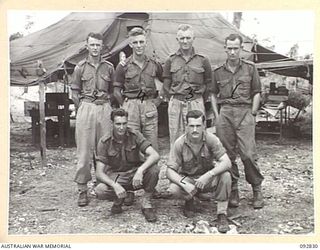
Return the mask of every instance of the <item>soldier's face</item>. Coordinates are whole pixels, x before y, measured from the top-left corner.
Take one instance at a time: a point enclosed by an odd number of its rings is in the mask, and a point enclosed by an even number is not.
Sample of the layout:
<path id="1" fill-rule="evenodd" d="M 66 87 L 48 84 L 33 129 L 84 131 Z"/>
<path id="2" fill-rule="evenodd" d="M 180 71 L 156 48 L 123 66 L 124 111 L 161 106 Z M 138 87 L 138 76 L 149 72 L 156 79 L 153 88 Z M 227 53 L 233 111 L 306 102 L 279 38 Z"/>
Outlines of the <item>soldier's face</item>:
<path id="1" fill-rule="evenodd" d="M 184 30 L 186 31 L 179 30 L 177 33 L 177 40 L 179 44 L 180 48 L 180 49 L 184 50 L 188 50 L 192 48 L 193 43 L 194 39 L 194 35 L 192 30 Z"/>
<path id="2" fill-rule="evenodd" d="M 242 47 L 242 46 L 239 39 L 235 39 L 234 41 L 230 40 L 227 40 L 225 46 L 225 50 L 227 54 L 228 60 L 232 61 L 236 61 L 240 58 L 240 54 Z"/>
<path id="3" fill-rule="evenodd" d="M 123 136 L 126 133 L 127 129 L 127 117 L 123 116 L 116 116 L 114 117 L 113 126 L 113 133 L 114 133 L 119 136 Z"/>
<path id="4" fill-rule="evenodd" d="M 200 118 L 188 118 L 187 131 L 187 135 L 188 133 L 189 138 L 196 139 L 196 140 L 202 138 L 203 133 L 205 129 L 205 127 L 202 120 L 202 117 L 198 117 Z"/>
<path id="5" fill-rule="evenodd" d="M 139 36 L 134 36 L 130 37 L 130 41 L 129 44 L 133 51 L 133 53 L 137 55 L 138 56 L 144 55 L 146 46 L 146 37 L 143 35 L 137 35 Z"/>
<path id="6" fill-rule="evenodd" d="M 95 57 L 99 57 L 101 53 L 103 45 L 103 41 L 92 37 L 89 37 L 87 42 L 86 47 L 88 51 L 90 56 Z"/>

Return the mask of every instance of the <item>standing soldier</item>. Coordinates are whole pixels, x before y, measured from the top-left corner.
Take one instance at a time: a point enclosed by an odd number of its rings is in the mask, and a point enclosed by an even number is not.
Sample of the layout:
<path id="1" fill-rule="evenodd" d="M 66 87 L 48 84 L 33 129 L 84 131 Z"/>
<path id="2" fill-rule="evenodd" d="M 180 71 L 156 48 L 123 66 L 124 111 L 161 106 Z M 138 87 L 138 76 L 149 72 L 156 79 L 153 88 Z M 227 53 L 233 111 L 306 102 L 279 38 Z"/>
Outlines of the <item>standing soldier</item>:
<path id="1" fill-rule="evenodd" d="M 207 96 L 207 86 L 211 81 L 211 67 L 209 61 L 206 57 L 196 53 L 194 48 L 192 45 L 195 38 L 193 28 L 189 25 L 182 24 L 178 27 L 177 40 L 180 46 L 179 50 L 168 58 L 165 63 L 163 76 L 164 80 L 163 89 L 163 94 L 165 98 L 170 98 L 168 110 L 170 141 L 171 147 L 177 138 L 185 132 L 186 124 L 186 115 L 189 110 L 199 110 L 205 113 L 205 109 L 204 102 Z"/>
<path id="2" fill-rule="evenodd" d="M 118 102 L 128 113 L 128 127 L 134 132 L 136 131 L 141 132 L 146 139 L 151 142 L 153 148 L 158 152 L 158 114 L 157 107 L 161 101 L 158 95 L 155 82 L 156 79 L 162 80 L 162 68 L 160 64 L 145 55 L 145 51 L 147 43 L 145 30 L 139 27 L 134 27 L 129 33 L 129 44 L 132 49 L 133 54 L 123 62 L 118 64 L 115 72 L 114 95 Z M 128 196 L 125 202 L 126 205 L 132 205 L 134 197 L 133 193 L 128 192 Z"/>
<path id="3" fill-rule="evenodd" d="M 240 58 L 240 54 L 242 47 L 242 37 L 237 34 L 231 34 L 225 40 L 225 50 L 227 54 L 227 61 L 221 66 L 216 69 L 213 74 L 212 89 L 213 90 L 212 101 L 213 110 L 216 118 L 219 116 L 217 126 L 217 134 L 227 151 L 229 157 L 232 163 L 232 172 L 233 176 L 232 185 L 232 190 L 229 202 L 229 207 L 235 207 L 239 206 L 239 199 L 238 186 L 239 172 L 238 167 L 235 162 L 237 154 L 236 148 L 238 146 L 241 159 L 243 163 L 246 180 L 252 185 L 253 193 L 253 206 L 255 209 L 262 208 L 264 204 L 261 189 L 261 184 L 264 179 L 260 172 L 256 162 L 255 127 L 255 118 L 260 102 L 261 84 L 256 66 L 251 62 L 245 61 Z M 217 104 L 221 107 L 219 115 Z"/>
<path id="4" fill-rule="evenodd" d="M 129 44 L 133 52 L 132 56 L 126 59 L 125 63 L 119 63 L 115 72 L 114 95 L 119 103 L 128 113 L 128 127 L 135 131 L 141 132 L 147 140 L 151 142 L 154 149 L 158 150 L 158 116 L 157 107 L 159 103 L 159 97 L 155 82 L 156 78 L 162 79 L 162 68 L 160 64 L 145 55 L 146 43 L 146 33 L 142 28 L 136 27 L 129 32 Z"/>
<path id="5" fill-rule="evenodd" d="M 71 86 L 72 92 L 72 98 L 77 109 L 76 124 L 76 133 L 77 155 L 78 160 L 75 181 L 78 185 L 79 194 L 78 203 L 79 206 L 86 206 L 88 203 L 87 190 L 87 183 L 92 179 L 91 172 L 92 163 L 96 163 L 94 157 L 98 142 L 103 135 L 110 134 L 111 121 L 110 120 L 111 109 L 110 100 L 110 88 L 113 81 L 114 69 L 113 65 L 101 58 L 101 53 L 103 46 L 103 38 L 101 34 L 95 33 L 89 33 L 86 42 L 86 47 L 89 53 L 88 57 L 76 66 L 73 74 Z"/>

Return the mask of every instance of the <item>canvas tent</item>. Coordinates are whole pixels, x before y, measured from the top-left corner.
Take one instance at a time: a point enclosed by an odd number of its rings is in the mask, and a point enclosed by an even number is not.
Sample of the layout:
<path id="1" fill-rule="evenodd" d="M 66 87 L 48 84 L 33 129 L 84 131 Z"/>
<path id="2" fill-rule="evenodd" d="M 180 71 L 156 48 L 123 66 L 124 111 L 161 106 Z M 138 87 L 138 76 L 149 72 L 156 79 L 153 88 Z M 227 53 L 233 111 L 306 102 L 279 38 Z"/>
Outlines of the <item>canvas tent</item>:
<path id="1" fill-rule="evenodd" d="M 225 61 L 225 54 L 223 48 L 224 38 L 231 33 L 240 33 L 244 40 L 244 51 L 242 56 L 247 59 L 256 61 L 256 63 L 272 60 L 292 61 L 290 59 L 268 50 L 257 44 L 251 39 L 247 37 L 227 21 L 218 13 L 174 13 L 170 12 L 160 13 L 129 13 L 95 12 L 74 12 L 51 26 L 22 38 L 10 42 L 10 85 L 15 86 L 38 85 L 37 62 L 41 60 L 46 71 L 45 81 L 50 82 L 62 79 L 65 73 L 72 73 L 74 66 L 78 62 L 86 57 L 85 41 L 88 32 L 99 32 L 103 34 L 104 40 L 103 57 L 116 64 L 118 63 L 118 52 L 124 51 L 128 56 L 131 52 L 128 44 L 127 33 L 133 26 L 140 26 L 146 29 L 148 37 L 147 54 L 163 63 L 166 58 L 177 50 L 176 33 L 178 25 L 184 23 L 190 24 L 194 27 L 196 39 L 194 45 L 198 52 L 208 56 L 213 67 Z"/>

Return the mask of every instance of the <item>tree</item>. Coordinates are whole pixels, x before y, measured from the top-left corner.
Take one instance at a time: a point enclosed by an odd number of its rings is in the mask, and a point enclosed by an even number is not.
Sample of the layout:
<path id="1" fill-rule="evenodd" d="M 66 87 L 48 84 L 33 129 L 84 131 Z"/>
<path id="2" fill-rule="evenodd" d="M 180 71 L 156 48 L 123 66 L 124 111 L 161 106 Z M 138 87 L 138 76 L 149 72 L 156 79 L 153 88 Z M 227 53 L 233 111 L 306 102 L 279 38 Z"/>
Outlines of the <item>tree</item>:
<path id="1" fill-rule="evenodd" d="M 24 27 L 24 30 L 22 31 L 17 32 L 10 35 L 9 40 L 10 41 L 14 41 L 12 40 L 18 39 L 22 37 L 26 34 L 29 34 L 34 24 L 33 18 L 35 18 L 31 15 L 26 15 L 25 18 L 26 23 Z"/>
<path id="2" fill-rule="evenodd" d="M 23 33 L 19 32 L 17 32 L 12 34 L 11 34 L 9 38 L 9 41 L 14 41 L 12 40 L 18 39 L 22 37 L 23 37 Z"/>
<path id="3" fill-rule="evenodd" d="M 25 19 L 26 21 L 26 23 L 24 27 L 25 31 L 29 34 L 32 27 L 34 25 L 33 16 L 29 15 L 26 15 Z"/>
<path id="4" fill-rule="evenodd" d="M 298 54 L 299 46 L 297 43 L 292 46 L 287 54 L 290 58 L 297 59 L 298 59 Z"/>

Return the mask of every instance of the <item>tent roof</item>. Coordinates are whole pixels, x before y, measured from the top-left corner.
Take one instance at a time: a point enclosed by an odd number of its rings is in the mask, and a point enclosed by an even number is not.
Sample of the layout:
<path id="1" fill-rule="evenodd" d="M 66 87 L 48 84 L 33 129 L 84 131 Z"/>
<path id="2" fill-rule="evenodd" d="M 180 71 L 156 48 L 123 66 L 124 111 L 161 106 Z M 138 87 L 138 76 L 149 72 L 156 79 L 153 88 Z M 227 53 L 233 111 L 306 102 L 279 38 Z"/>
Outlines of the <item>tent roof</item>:
<path id="1" fill-rule="evenodd" d="M 258 55 L 257 62 L 269 61 L 272 54 L 272 60 L 274 57 L 287 58 L 269 50 L 265 55 L 262 46 L 256 46 L 252 40 L 239 32 L 234 26 L 229 23 L 218 13 L 175 13 L 171 12 L 161 13 L 154 12 L 148 13 L 122 13 L 100 12 L 76 12 L 69 15 L 58 22 L 44 29 L 19 39 L 14 40 L 10 42 L 10 63 L 11 85 L 36 85 L 39 78 L 36 73 L 37 65 L 37 61 L 41 60 L 46 71 L 45 78 L 47 82 L 55 81 L 63 76 L 65 70 L 71 73 L 75 64 L 86 57 L 85 41 L 86 37 L 89 32 L 99 32 L 103 34 L 104 40 L 104 44 L 103 57 L 108 59 L 114 57 L 119 51 L 124 50 L 128 53 L 129 51 L 125 48 L 128 44 L 127 33 L 130 28 L 134 26 L 139 26 L 143 27 L 147 30 L 148 40 L 146 53 L 162 62 L 171 54 L 175 52 L 178 48 L 176 37 L 177 28 L 179 24 L 191 24 L 194 28 L 196 37 L 194 44 L 197 51 L 209 57 L 211 64 L 215 66 L 221 63 L 226 59 L 223 47 L 225 37 L 231 33 L 238 33 L 242 35 L 244 39 L 244 50 L 243 57 L 254 60 L 252 50 L 253 48 L 258 49 Z"/>

